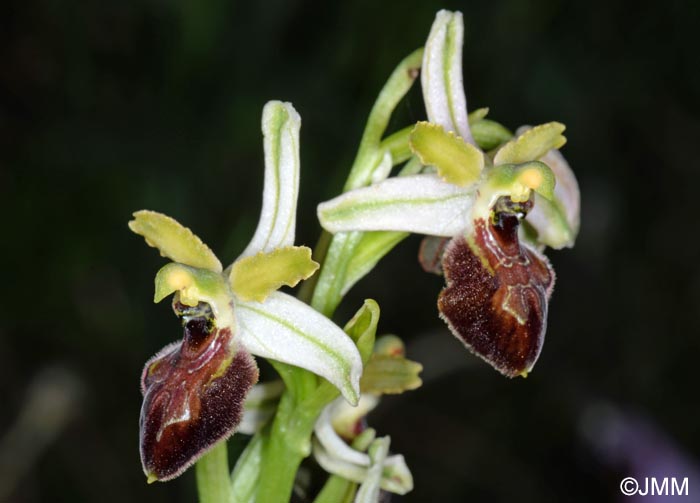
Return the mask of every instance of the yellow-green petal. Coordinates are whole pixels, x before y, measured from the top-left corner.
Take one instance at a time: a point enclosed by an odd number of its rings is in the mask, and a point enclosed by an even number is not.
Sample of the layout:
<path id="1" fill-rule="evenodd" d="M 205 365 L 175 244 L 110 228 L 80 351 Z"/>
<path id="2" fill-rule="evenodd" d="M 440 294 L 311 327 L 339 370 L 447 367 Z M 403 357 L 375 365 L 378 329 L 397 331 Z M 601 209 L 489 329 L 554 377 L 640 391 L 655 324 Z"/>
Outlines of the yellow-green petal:
<path id="1" fill-rule="evenodd" d="M 522 134 L 505 144 L 497 153 L 494 159 L 494 164 L 518 164 L 539 159 L 552 149 L 557 149 L 561 147 L 566 143 L 566 139 L 562 134 L 565 129 L 563 124 L 556 122 L 552 122 L 540 125 L 526 131 Z"/>
<path id="2" fill-rule="evenodd" d="M 410 142 L 411 149 L 420 159 L 423 164 L 436 167 L 440 177 L 447 182 L 461 187 L 465 187 L 477 181 L 484 166 L 484 155 L 480 150 L 453 133 L 445 131 L 440 125 L 425 122 L 419 122 L 411 133 Z"/>
<path id="3" fill-rule="evenodd" d="M 147 210 L 143 210 L 133 213 L 135 219 L 129 222 L 129 228 L 135 233 L 144 237 L 147 244 L 159 250 L 162 256 L 183 264 L 216 272 L 222 272 L 222 266 L 219 260 L 207 245 L 189 229 L 185 227 L 171 217 L 158 212 Z"/>
<path id="4" fill-rule="evenodd" d="M 295 287 L 300 281 L 308 278 L 319 268 L 319 264 L 311 259 L 311 248 L 291 246 L 276 249 L 268 253 L 260 252 L 254 255 L 240 259 L 233 264 L 230 274 L 231 287 L 236 295 L 244 301 L 252 301 L 263 302 L 269 294 L 284 285 Z"/>

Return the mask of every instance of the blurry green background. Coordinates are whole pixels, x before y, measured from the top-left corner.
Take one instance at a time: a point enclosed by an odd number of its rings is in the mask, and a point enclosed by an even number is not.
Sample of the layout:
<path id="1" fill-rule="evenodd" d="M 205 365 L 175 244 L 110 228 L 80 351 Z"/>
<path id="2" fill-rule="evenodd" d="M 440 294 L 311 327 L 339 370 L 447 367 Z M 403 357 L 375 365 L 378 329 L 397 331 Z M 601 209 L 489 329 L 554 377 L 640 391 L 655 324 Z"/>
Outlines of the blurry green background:
<path id="1" fill-rule="evenodd" d="M 292 101 L 302 117 L 302 171 L 298 242 L 313 245 L 319 232 L 314 205 L 338 193 L 350 165 L 369 109 L 381 86 L 399 60 L 423 43 L 438 8 L 462 9 L 466 23 L 465 80 L 470 108 L 491 106 L 490 116 L 511 128 L 558 119 L 568 126 L 564 152 L 578 176 L 583 196 L 582 229 L 576 249 L 548 253 L 558 274 L 544 351 L 528 380 L 507 380 L 464 350 L 437 317 L 436 298 L 443 280 L 423 273 L 415 260 L 419 238 L 408 239 L 352 292 L 336 315 L 343 323 L 367 296 L 382 305 L 381 331 L 397 333 L 408 342 L 409 355 L 425 364 L 425 385 L 416 392 L 385 400 L 370 420 L 412 467 L 417 489 L 400 501 L 616 501 L 619 481 L 635 463 L 654 463 L 665 448 L 686 468 L 666 475 L 689 476 L 700 452 L 698 378 L 700 282 L 697 211 L 700 72 L 697 58 L 699 3 L 508 1 L 303 2 L 299 1 L 234 2 L 222 0 L 88 2 L 6 1 L 0 9 L 0 172 L 3 274 L 0 314 L 0 501 L 194 502 L 194 477 L 191 471 L 171 483 L 146 485 L 138 457 L 139 374 L 146 359 L 181 333 L 167 303 L 152 305 L 152 280 L 163 260 L 126 228 L 132 211 L 145 208 L 166 212 L 193 229 L 226 261 L 232 260 L 252 235 L 261 203 L 262 175 L 261 108 L 268 99 Z M 392 130 L 425 118 L 419 90 L 415 89 L 394 116 Z"/>

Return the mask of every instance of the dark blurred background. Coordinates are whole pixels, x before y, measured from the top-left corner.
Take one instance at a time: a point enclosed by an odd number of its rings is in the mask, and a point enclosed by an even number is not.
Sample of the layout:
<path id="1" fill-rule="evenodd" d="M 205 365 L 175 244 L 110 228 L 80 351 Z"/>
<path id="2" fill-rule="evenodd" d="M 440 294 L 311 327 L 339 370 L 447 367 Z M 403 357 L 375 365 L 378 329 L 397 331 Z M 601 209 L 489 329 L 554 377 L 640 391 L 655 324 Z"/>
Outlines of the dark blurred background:
<path id="1" fill-rule="evenodd" d="M 470 108 L 491 106 L 490 116 L 511 128 L 558 119 L 568 126 L 564 152 L 578 176 L 583 198 L 581 234 L 575 249 L 549 253 L 558 275 L 544 351 L 528 379 L 507 380 L 461 348 L 438 318 L 435 305 L 442 279 L 423 273 L 415 260 L 419 237 L 408 239 L 353 291 L 336 315 L 344 323 L 365 297 L 377 298 L 382 308 L 381 331 L 397 333 L 408 342 L 409 355 L 425 364 L 425 385 L 416 392 L 384 400 L 370 421 L 407 459 L 417 486 L 405 502 L 448 501 L 618 501 L 621 477 L 663 475 L 683 478 L 696 474 L 700 445 L 698 378 L 700 281 L 697 214 L 700 72 L 697 58 L 700 3 L 679 1 L 623 3 L 601 1 L 347 2 L 188 0 L 175 1 L 71 2 L 39 0 L 6 2 L 0 8 L 0 182 L 3 271 L 0 340 L 0 501 L 194 502 L 194 477 L 191 471 L 171 483 L 146 485 L 138 457 L 139 376 L 145 360 L 180 333 L 167 304 L 152 305 L 152 280 L 163 260 L 126 228 L 132 211 L 147 208 L 165 212 L 195 230 L 226 262 L 233 259 L 252 235 L 261 203 L 262 175 L 261 108 L 269 98 L 292 101 L 302 117 L 302 171 L 298 242 L 313 245 L 319 232 L 314 205 L 337 194 L 350 167 L 369 108 L 386 78 L 402 57 L 423 44 L 438 8 L 462 9 L 466 23 L 465 80 Z M 395 114 L 391 130 L 425 118 L 417 87 Z M 690 500 L 700 487 L 690 479 Z"/>

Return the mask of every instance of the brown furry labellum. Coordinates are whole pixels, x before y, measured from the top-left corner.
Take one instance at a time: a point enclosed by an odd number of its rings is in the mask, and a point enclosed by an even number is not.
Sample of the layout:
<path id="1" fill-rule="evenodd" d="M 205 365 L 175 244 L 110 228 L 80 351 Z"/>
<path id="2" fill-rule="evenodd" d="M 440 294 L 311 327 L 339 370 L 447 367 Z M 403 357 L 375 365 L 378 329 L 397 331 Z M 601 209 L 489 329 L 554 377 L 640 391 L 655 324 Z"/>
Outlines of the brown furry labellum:
<path id="1" fill-rule="evenodd" d="M 243 348 L 233 351 L 231 341 L 233 335 L 229 327 L 218 329 L 209 305 L 202 303 L 192 308 L 175 302 L 174 309 L 183 322 L 183 341 L 169 345 L 145 364 L 141 384 L 144 397 L 140 419 L 140 449 L 143 468 L 150 481 L 157 480 L 165 481 L 177 477 L 215 443 L 231 435 L 242 418 L 244 398 L 258 378 L 257 364 Z"/>
<path id="2" fill-rule="evenodd" d="M 475 221 L 473 234 L 453 238 L 444 252 L 442 263 L 447 285 L 439 295 L 438 306 L 441 315 L 453 333 L 473 352 L 506 376 L 526 375 L 534 365 L 542 348 L 546 326 L 548 303 L 554 283 L 554 272 L 545 256 L 534 249 L 520 243 L 518 236 L 519 220 L 532 204 L 516 205 L 507 199 L 499 201 L 489 221 L 481 219 Z"/>

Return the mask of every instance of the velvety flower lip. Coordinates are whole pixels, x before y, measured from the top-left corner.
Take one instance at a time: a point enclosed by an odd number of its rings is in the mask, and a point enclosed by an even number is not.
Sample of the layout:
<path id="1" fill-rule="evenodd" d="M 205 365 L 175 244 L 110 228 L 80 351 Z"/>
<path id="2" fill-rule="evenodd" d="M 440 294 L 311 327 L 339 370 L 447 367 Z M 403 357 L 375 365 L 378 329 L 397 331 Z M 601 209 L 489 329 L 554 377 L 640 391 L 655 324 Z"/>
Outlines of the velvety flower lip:
<path id="1" fill-rule="evenodd" d="M 194 233 L 171 218 L 153 211 L 137 211 L 128 226 L 171 261 L 156 274 L 154 300 L 158 302 L 173 294 L 173 309 L 183 326 L 183 340 L 167 346 L 146 363 L 140 383 L 144 397 L 140 419 L 140 451 L 143 468 L 149 482 L 169 480 L 179 475 L 215 444 L 233 434 L 241 421 L 245 397 L 258 379 L 258 367 L 251 355 L 257 355 L 304 368 L 321 376 L 337 387 L 345 399 L 354 404 L 358 402 L 362 360 L 354 343 L 339 327 L 306 304 L 278 290 L 283 285 L 294 286 L 314 273 L 318 267 L 308 248 L 294 246 L 299 176 L 299 139 L 300 119 L 291 104 L 273 101 L 264 106 L 262 123 L 265 154 L 265 179 L 261 216 L 254 236 L 240 257 L 225 270 L 217 257 Z"/>
<path id="2" fill-rule="evenodd" d="M 386 179 L 369 187 L 354 190 L 318 205 L 318 217 L 323 227 L 332 233 L 359 231 L 395 231 L 419 233 L 429 236 L 421 247 L 420 262 L 426 270 L 446 275 L 446 287 L 439 296 L 438 310 L 450 329 L 468 348 L 506 376 L 527 375 L 540 354 L 546 329 L 548 305 L 554 281 L 554 272 L 540 250 L 547 246 L 558 248 L 572 246 L 578 230 L 580 200 L 575 176 L 558 150 L 566 142 L 563 124 L 554 122 L 519 130 L 519 135 L 485 153 L 478 147 L 470 128 L 462 82 L 461 54 L 463 27 L 462 14 L 441 10 L 437 15 L 425 48 L 421 81 L 429 122 L 417 124 L 410 137 L 410 149 L 426 168 L 425 173 Z M 474 120 L 482 120 L 487 110 L 482 109 Z"/>
<path id="3" fill-rule="evenodd" d="M 242 417 L 244 398 L 258 378 L 258 367 L 247 351 L 230 351 L 233 335 L 230 328 L 217 329 L 209 306 L 201 303 L 193 309 L 203 312 L 195 314 L 192 308 L 178 303 L 173 307 L 183 321 L 183 342 L 169 345 L 147 363 L 142 376 L 142 389 L 144 398 L 140 420 L 140 446 L 144 467 L 149 475 L 163 481 L 176 477 L 192 464 L 206 447 L 231 435 Z"/>
<path id="4" fill-rule="evenodd" d="M 518 238 L 519 219 L 514 213 L 496 213 L 493 221 L 480 220 L 475 223 L 473 236 L 468 237 L 460 236 L 451 240 L 445 251 L 442 263 L 447 285 L 440 294 L 438 304 L 440 314 L 455 335 L 471 350 L 508 377 L 526 375 L 537 360 L 543 344 L 547 318 L 548 302 L 554 283 L 554 273 L 547 259 L 537 251 L 521 244 Z"/>

